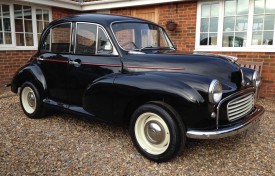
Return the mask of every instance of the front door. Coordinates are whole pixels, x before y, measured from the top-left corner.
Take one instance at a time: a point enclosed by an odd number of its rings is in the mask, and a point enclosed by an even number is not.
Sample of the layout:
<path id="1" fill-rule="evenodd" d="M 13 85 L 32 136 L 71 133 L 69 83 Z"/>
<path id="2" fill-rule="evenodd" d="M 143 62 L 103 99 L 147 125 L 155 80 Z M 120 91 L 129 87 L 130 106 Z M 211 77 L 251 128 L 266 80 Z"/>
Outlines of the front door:
<path id="1" fill-rule="evenodd" d="M 69 101 L 71 105 L 82 106 L 84 91 L 93 83 L 97 81 L 95 80 L 104 76 L 119 73 L 122 66 L 120 58 L 115 49 L 110 41 L 106 32 L 103 27 L 96 24 L 86 23 L 76 23 L 75 32 L 74 53 L 70 56 L 68 76 L 69 76 Z M 103 111 L 112 108 L 112 97 L 106 94 L 100 96 L 100 101 L 94 102 L 91 100 L 88 106 L 92 106 L 94 108 L 86 108 L 89 109 L 94 109 L 98 110 L 103 108 L 102 112 Z M 89 112 L 93 114 L 95 112 Z M 94 98 L 92 95 L 92 100 Z"/>
<path id="2" fill-rule="evenodd" d="M 68 82 L 67 75 L 69 59 L 69 55 L 71 48 L 71 35 L 72 23 L 64 23 L 55 26 L 50 29 L 44 38 L 44 40 L 38 57 L 37 62 L 41 69 L 44 74 L 47 84 L 47 90 L 48 98 L 52 99 L 59 102 L 66 102 L 67 98 L 67 93 L 66 89 Z"/>

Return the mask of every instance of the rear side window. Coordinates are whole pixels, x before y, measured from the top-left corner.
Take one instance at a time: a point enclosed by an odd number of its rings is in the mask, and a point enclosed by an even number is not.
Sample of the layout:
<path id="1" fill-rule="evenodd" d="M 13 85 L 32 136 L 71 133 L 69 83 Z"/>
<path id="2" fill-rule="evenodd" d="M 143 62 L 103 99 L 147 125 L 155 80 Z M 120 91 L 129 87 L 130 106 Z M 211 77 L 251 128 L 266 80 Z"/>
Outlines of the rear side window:
<path id="1" fill-rule="evenodd" d="M 71 40 L 71 23 L 66 23 L 58 25 L 54 27 L 53 27 L 47 35 L 43 42 L 43 44 L 41 50 L 49 52 L 58 53 L 68 53 L 70 52 Z"/>

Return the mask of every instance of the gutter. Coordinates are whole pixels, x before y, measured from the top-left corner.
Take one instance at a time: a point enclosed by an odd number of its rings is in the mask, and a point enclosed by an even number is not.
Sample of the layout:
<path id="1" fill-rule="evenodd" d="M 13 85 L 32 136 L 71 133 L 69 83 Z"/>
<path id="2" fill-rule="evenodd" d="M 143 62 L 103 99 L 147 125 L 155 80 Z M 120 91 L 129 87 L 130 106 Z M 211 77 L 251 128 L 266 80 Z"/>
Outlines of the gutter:
<path id="1" fill-rule="evenodd" d="M 21 0 L 17 0 L 19 1 L 27 3 L 31 3 L 36 4 L 48 6 L 63 8 L 75 10 L 83 12 L 85 11 L 100 10 L 110 9 L 128 7 L 133 7 L 147 5 L 151 5 L 167 3 L 180 2 L 191 1 L 189 0 L 101 0 L 89 2 L 83 2 L 83 0 L 80 0 L 80 2 L 77 2 L 69 0 Z"/>

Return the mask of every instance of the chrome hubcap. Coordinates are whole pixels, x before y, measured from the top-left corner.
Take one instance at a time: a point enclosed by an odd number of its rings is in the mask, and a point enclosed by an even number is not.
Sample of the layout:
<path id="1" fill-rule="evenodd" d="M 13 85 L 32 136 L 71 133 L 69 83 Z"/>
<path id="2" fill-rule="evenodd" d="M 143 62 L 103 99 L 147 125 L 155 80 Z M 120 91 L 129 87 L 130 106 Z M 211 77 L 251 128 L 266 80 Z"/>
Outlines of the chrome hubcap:
<path id="1" fill-rule="evenodd" d="M 27 101 L 30 107 L 34 107 L 35 105 L 35 96 L 33 92 L 29 92 L 27 95 Z"/>
<path id="2" fill-rule="evenodd" d="M 163 127 L 159 122 L 155 121 L 148 121 L 145 126 L 144 133 L 145 131 L 145 136 L 148 141 L 153 144 L 158 144 L 162 143 L 165 138 L 165 131 Z"/>

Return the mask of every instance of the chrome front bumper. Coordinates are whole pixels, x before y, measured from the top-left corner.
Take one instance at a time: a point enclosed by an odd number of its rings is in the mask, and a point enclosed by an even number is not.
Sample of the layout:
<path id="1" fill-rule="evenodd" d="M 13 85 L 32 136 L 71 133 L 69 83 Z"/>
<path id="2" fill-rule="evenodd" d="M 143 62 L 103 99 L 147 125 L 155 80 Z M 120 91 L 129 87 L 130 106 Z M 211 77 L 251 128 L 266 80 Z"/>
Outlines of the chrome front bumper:
<path id="1" fill-rule="evenodd" d="M 230 136 L 232 136 L 249 129 L 250 128 L 252 128 L 258 124 L 261 116 L 262 116 L 264 112 L 264 108 L 263 107 L 259 105 L 255 105 L 256 109 L 250 114 L 245 117 L 247 119 L 241 124 L 240 124 L 226 128 L 223 128 L 215 130 L 204 131 L 192 130 L 188 130 L 186 135 L 188 138 L 201 139 L 215 139 L 224 138 Z"/>

